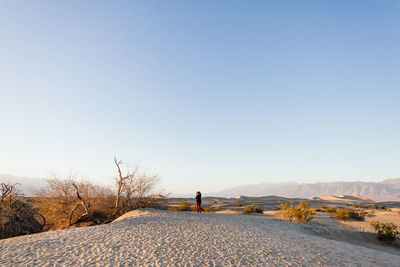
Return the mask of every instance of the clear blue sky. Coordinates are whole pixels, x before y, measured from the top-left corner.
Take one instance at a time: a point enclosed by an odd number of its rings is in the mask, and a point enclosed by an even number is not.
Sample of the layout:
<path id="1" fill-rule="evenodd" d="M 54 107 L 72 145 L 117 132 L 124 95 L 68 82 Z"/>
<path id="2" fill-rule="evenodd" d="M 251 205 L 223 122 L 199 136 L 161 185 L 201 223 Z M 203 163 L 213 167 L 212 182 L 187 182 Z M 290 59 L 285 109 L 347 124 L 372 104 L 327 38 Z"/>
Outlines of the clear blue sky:
<path id="1" fill-rule="evenodd" d="M 129 1 L 10 1 L 0 1 L 0 173 L 32 177 L 47 177 L 51 171 L 65 172 L 71 169 L 94 181 L 106 184 L 115 174 L 114 155 L 131 163 L 138 163 L 162 177 L 162 186 L 170 193 L 185 193 L 197 190 L 210 192 L 244 184 L 289 181 L 306 182 L 352 180 L 375 181 L 400 176 L 400 1 Z"/>

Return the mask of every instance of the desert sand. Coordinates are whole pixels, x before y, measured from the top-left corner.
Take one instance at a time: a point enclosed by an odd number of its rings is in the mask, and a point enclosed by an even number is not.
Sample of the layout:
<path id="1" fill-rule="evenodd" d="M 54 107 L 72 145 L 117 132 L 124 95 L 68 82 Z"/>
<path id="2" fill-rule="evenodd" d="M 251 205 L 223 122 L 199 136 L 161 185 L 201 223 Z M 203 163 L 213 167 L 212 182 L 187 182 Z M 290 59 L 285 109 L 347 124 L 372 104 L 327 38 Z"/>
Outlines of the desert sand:
<path id="1" fill-rule="evenodd" d="M 85 266 L 89 265 L 108 266 L 146 265 L 157 266 L 288 266 L 292 265 L 317 266 L 400 266 L 400 254 L 390 253 L 353 244 L 323 238 L 310 231 L 305 231 L 305 226 L 268 219 L 268 215 L 235 215 L 164 211 L 148 209 L 129 212 L 110 224 L 49 232 L 0 240 L 0 266 L 33 266 L 42 265 Z"/>

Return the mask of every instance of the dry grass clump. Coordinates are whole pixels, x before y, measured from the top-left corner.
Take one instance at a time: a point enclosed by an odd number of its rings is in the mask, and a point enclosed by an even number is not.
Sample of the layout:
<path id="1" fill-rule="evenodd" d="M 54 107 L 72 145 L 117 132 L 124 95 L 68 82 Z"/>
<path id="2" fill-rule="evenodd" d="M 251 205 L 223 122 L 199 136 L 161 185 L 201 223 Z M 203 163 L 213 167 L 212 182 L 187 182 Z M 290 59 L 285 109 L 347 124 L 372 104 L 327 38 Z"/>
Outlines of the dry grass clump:
<path id="1" fill-rule="evenodd" d="M 324 211 L 324 212 L 328 213 L 332 213 L 332 214 L 336 212 L 336 208 L 332 207 L 327 207 L 329 208 L 325 208 Z"/>
<path id="2" fill-rule="evenodd" d="M 185 201 L 179 201 L 179 202 L 178 206 L 171 208 L 170 209 L 170 210 L 175 211 L 191 211 L 193 210 L 192 206 L 193 205 Z"/>
<path id="3" fill-rule="evenodd" d="M 300 223 L 308 223 L 311 221 L 315 214 L 308 201 L 306 201 L 301 203 L 297 206 L 295 206 L 293 202 L 287 203 L 281 208 L 281 215 L 285 220 L 289 222 Z"/>
<path id="4" fill-rule="evenodd" d="M 245 207 L 244 206 L 243 212 L 247 214 L 252 213 L 263 213 L 263 210 L 256 204 L 251 204 L 249 205 Z"/>
<path id="5" fill-rule="evenodd" d="M 398 227 L 394 224 L 392 223 L 388 223 L 372 222 L 371 224 L 374 229 L 378 235 L 378 239 L 383 241 L 392 242 L 396 239 L 397 236 L 400 236 L 400 232 Z"/>
<path id="6" fill-rule="evenodd" d="M 352 219 L 360 221 L 364 221 L 367 214 L 367 212 L 365 211 L 359 211 L 352 209 L 338 209 L 333 213 L 333 217 L 338 220 L 348 220 Z"/>
<path id="7" fill-rule="evenodd" d="M 368 206 L 364 205 L 353 205 L 354 208 L 364 209 L 368 209 Z"/>
<path id="8" fill-rule="evenodd" d="M 209 205 L 204 208 L 202 208 L 202 211 L 212 213 L 219 211 L 220 211 L 220 208 L 216 206 L 217 207 L 214 207 L 210 205 Z"/>
<path id="9" fill-rule="evenodd" d="M 377 210 L 373 209 L 369 211 L 370 216 L 371 215 L 375 215 L 376 211 Z M 400 213 L 399 212 L 399 214 L 400 214 Z"/>

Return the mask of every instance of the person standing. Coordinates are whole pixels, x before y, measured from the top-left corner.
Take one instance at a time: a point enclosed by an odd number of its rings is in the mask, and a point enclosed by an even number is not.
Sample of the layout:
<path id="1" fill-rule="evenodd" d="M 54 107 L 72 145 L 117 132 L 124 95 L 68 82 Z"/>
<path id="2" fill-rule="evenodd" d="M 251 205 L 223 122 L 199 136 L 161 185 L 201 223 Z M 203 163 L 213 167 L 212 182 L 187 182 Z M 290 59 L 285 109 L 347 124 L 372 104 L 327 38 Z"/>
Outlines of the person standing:
<path id="1" fill-rule="evenodd" d="M 198 191 L 197 190 L 195 198 L 196 202 L 196 211 L 197 213 L 201 213 L 201 193 L 202 192 Z"/>

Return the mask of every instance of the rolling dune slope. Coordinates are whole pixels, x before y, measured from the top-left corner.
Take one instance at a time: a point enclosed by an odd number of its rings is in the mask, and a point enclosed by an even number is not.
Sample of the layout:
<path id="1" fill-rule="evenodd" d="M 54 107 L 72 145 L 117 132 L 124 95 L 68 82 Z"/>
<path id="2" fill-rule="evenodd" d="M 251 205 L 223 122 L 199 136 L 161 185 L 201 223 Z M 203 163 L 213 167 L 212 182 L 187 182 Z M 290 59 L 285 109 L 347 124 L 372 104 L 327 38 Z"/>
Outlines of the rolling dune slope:
<path id="1" fill-rule="evenodd" d="M 299 225 L 265 219 L 263 216 L 235 216 L 216 214 L 197 214 L 189 212 L 178 212 L 151 210 L 130 212 L 111 224 L 90 227 L 48 232 L 32 235 L 0 240 L 0 266 L 19 265 L 42 265 L 51 264 L 67 266 L 98 264 L 104 266 L 113 266 L 121 264 L 175 266 L 187 263 L 191 266 L 220 266 L 239 265 L 243 266 L 256 265 L 268 266 L 281 265 L 312 265 L 345 266 L 351 265 L 374 266 L 399 266 L 400 256 L 358 246 L 322 238 L 304 233 Z"/>

